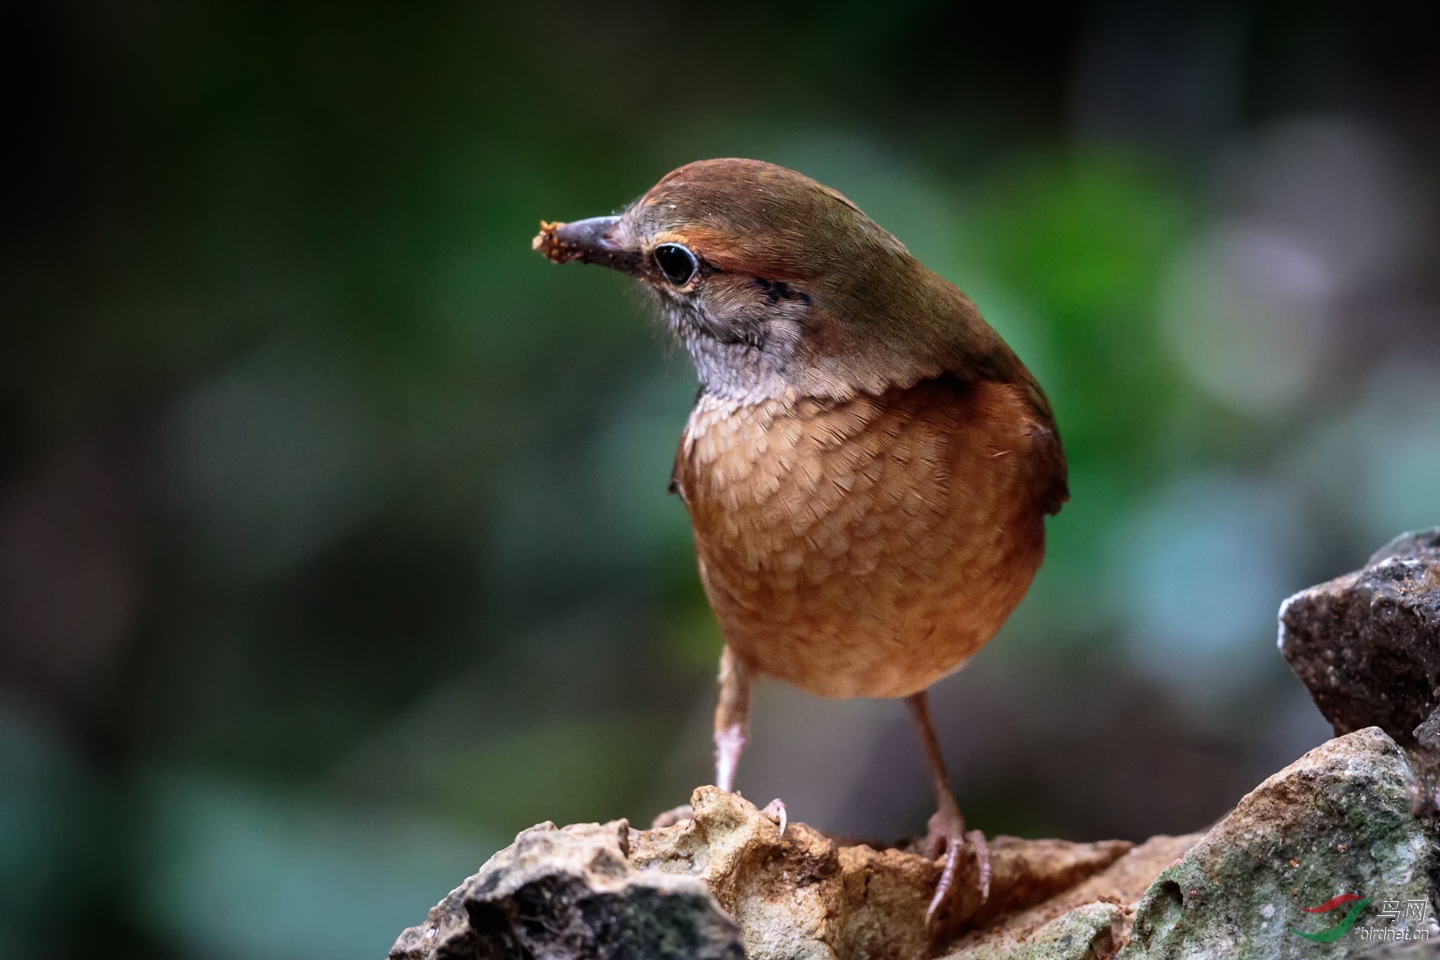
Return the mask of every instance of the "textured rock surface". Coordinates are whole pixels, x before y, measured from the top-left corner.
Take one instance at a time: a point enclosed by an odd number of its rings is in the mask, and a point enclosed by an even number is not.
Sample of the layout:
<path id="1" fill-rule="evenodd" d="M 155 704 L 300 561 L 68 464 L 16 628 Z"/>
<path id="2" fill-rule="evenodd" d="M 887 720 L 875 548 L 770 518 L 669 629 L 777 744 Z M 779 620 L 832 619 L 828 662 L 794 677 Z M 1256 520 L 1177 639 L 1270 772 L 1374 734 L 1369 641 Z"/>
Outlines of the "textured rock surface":
<path id="1" fill-rule="evenodd" d="M 933 955 L 935 944 L 988 917 L 1034 905 L 1106 868 L 1131 848 L 1120 840 L 1089 844 L 996 837 L 991 843 L 992 877 L 990 900 L 980 904 L 972 859 L 962 864 L 958 884 L 961 892 L 939 923 L 927 929 L 924 915 L 939 875 L 938 865 L 917 855 L 893 849 L 878 850 L 866 845 L 843 846 L 801 823 L 792 824 L 782 839 L 777 826 L 742 797 L 704 786 L 693 795 L 694 819 L 671 827 L 631 833 L 632 859 L 636 865 L 704 879 L 720 903 L 739 920 L 750 960 L 773 958 L 923 958 Z"/>
<path id="2" fill-rule="evenodd" d="M 1137 847 L 1091 878 L 1033 907 L 1001 917 L 989 925 L 969 932 L 952 946 L 947 960 L 997 960 L 1001 958 L 1100 957 L 1113 955 L 1126 940 L 1136 905 L 1157 875 L 1184 854 L 1201 836 L 1197 834 L 1178 837 L 1158 836 Z"/>
<path id="3" fill-rule="evenodd" d="M 1390 737 L 1377 728 L 1368 728 L 1324 744 L 1262 783 L 1178 861 L 1159 875 L 1137 908 L 1131 942 L 1120 954 L 1121 959 L 1198 958 L 1235 960 L 1348 955 L 1370 946 L 1355 935 L 1328 945 L 1311 943 L 1290 931 L 1320 932 L 1336 924 L 1336 914 L 1313 916 L 1303 911 L 1345 892 L 1382 899 L 1431 900 L 1438 868 L 1433 823 L 1410 812 L 1414 778 L 1405 756 Z"/>
<path id="4" fill-rule="evenodd" d="M 1415 729 L 1436 709 L 1440 684 L 1440 528 L 1399 537 L 1376 553 L 1364 569 L 1298 593 L 1281 607 L 1280 649 L 1338 735 L 1377 725 L 1404 747 L 1416 745 Z"/>
<path id="5" fill-rule="evenodd" d="M 1354 933 L 1332 944 L 1315 944 L 1292 931 L 1319 932 L 1335 925 L 1341 914 L 1310 915 L 1303 910 L 1346 892 L 1377 900 L 1360 921 L 1376 925 L 1379 900 L 1431 900 L 1440 869 L 1435 821 L 1412 812 L 1416 776 L 1406 755 L 1384 731 L 1371 727 L 1328 742 L 1265 781 L 1203 837 L 1157 837 L 1136 848 L 1121 842 L 1090 844 L 994 838 L 992 898 L 982 905 L 974 891 L 974 863 L 961 864 L 961 895 L 941 924 L 928 928 L 923 915 L 940 868 L 911 852 L 838 843 L 802 824 L 792 824 L 782 838 L 776 823 L 741 797 L 705 787 L 693 794 L 694 819 L 654 830 L 631 830 L 625 822 L 557 828 L 547 824 L 526 831 L 396 942 L 391 960 L 465 960 L 469 958 L 648 957 L 749 958 L 753 960 L 919 960 L 940 955 L 950 960 L 1238 960 L 1359 955 L 1380 946 Z M 1433 914 L 1425 927 L 1440 942 Z"/>
<path id="6" fill-rule="evenodd" d="M 1123 928 L 1126 912 L 1122 906 L 1105 902 L 1096 902 L 1083 905 L 1067 912 L 1031 932 L 1021 941 L 1000 937 L 982 938 L 947 956 L 947 960 L 1095 960 L 1114 957 L 1117 943 L 1123 942 Z"/>
<path id="7" fill-rule="evenodd" d="M 582 960 L 589 958 L 696 958 L 700 960 L 741 960 L 744 956 L 737 924 L 720 910 L 702 882 L 692 878 L 638 870 L 628 862 L 628 824 L 620 821 L 603 825 L 587 824 L 558 829 L 548 822 L 527 830 L 431 911 L 424 924 L 404 930 L 389 954 L 391 960 Z"/>
<path id="8" fill-rule="evenodd" d="M 927 926 L 924 915 L 939 874 L 939 865 L 907 851 L 841 844 L 800 823 L 791 824 L 782 838 L 777 824 L 742 797 L 704 786 L 693 796 L 694 819 L 659 829 L 632 831 L 624 821 L 557 828 L 547 823 L 526 831 L 432 910 L 424 924 L 405 930 L 392 950 L 390 960 L 466 960 L 470 958 L 647 957 L 748 958 L 755 960 L 818 958 L 925 960 L 960 930 L 1046 901 L 1124 860 L 1132 845 L 1119 841 L 1088 844 L 996 837 L 992 842 L 992 897 L 982 905 L 974 889 L 974 862 L 961 865 L 962 892 L 939 924 Z"/>
<path id="9" fill-rule="evenodd" d="M 1389 944 L 1351 955 L 1349 960 L 1440 960 L 1440 938 L 1419 943 Z"/>

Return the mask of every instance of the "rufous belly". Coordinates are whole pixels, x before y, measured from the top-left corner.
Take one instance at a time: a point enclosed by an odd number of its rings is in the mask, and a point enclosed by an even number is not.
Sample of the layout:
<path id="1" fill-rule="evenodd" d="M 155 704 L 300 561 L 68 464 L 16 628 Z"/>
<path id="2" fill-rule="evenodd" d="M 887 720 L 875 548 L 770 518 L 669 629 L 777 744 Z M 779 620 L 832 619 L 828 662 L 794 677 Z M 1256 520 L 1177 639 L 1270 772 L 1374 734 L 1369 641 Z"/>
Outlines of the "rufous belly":
<path id="1" fill-rule="evenodd" d="M 876 397 L 862 396 L 838 403 L 801 398 L 748 404 L 702 395 L 691 415 L 676 463 L 676 480 L 693 520 L 701 579 L 732 652 L 757 671 L 828 697 L 903 697 L 923 689 L 958 667 L 992 638 L 1023 596 L 1044 556 L 1044 524 L 1037 491 L 1044 465 L 1037 463 L 1037 421 L 1022 389 L 1008 383 L 941 378 Z"/>

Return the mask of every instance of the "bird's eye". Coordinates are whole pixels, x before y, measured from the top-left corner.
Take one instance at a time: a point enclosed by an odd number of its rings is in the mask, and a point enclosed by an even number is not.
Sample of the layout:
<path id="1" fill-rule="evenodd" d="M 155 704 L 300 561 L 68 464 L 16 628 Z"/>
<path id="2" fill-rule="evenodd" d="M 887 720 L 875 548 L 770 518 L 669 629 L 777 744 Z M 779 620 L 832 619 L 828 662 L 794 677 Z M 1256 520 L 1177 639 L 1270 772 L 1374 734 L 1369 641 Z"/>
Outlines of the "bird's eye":
<path id="1" fill-rule="evenodd" d="M 669 282 L 677 286 L 684 286 L 693 278 L 699 267 L 698 260 L 690 250 L 679 244 L 668 243 L 659 245 L 654 249 L 653 256 L 657 266 Z"/>

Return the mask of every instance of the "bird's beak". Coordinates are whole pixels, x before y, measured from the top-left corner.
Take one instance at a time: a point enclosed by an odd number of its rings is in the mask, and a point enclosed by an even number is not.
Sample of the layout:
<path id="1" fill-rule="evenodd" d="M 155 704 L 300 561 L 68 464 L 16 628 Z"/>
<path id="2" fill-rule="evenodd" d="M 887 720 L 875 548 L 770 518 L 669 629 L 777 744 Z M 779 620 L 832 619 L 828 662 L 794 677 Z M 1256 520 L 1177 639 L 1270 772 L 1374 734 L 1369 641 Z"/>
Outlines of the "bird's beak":
<path id="1" fill-rule="evenodd" d="M 566 223 L 541 222 L 541 231 L 532 242 L 532 247 L 557 264 L 573 261 L 603 265 L 634 276 L 640 272 L 640 254 L 616 241 L 620 216 L 604 216 Z"/>

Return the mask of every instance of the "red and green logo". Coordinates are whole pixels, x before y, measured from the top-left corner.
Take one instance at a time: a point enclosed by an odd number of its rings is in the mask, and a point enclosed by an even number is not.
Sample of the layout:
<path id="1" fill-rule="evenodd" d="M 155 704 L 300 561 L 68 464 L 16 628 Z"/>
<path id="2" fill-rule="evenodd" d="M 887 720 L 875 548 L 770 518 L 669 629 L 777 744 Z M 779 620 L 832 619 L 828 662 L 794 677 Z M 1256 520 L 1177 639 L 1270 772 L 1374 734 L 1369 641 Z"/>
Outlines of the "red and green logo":
<path id="1" fill-rule="evenodd" d="M 1332 911 L 1354 902 L 1343 919 L 1334 927 L 1318 933 L 1307 933 L 1290 927 L 1291 932 L 1311 941 L 1321 943 L 1332 943 L 1347 935 L 1353 928 L 1366 907 L 1372 902 L 1372 898 L 1362 898 L 1356 893 L 1339 895 L 1317 906 L 1304 908 L 1307 913 L 1318 914 Z"/>

